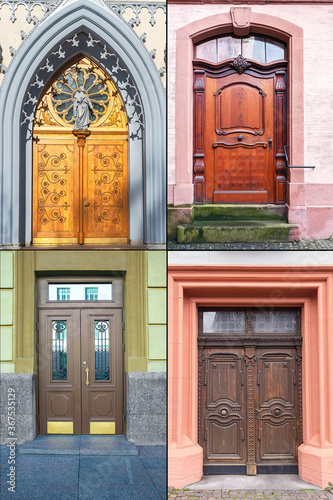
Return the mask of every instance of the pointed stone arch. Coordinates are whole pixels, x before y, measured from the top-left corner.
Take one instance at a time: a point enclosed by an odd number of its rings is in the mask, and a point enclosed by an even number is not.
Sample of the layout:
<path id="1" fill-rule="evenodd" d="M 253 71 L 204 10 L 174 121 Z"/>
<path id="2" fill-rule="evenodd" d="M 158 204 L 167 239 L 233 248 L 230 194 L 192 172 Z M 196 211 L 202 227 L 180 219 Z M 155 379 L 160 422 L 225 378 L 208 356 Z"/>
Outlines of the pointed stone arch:
<path id="1" fill-rule="evenodd" d="M 19 246 L 31 243 L 31 202 L 32 114 L 45 83 L 60 64 L 80 53 L 92 58 L 107 71 L 115 70 L 120 79 L 117 83 L 125 103 L 127 115 L 134 117 L 129 126 L 129 176 L 130 220 L 129 236 L 131 241 L 145 241 L 149 243 L 161 243 L 165 240 L 165 99 L 160 77 L 147 51 L 131 28 L 101 0 L 83 0 L 72 2 L 54 11 L 27 39 L 13 60 L 2 86 L 0 100 L 1 131 L 0 142 L 1 184 L 0 202 L 2 217 L 0 224 L 0 244 L 6 246 Z"/>

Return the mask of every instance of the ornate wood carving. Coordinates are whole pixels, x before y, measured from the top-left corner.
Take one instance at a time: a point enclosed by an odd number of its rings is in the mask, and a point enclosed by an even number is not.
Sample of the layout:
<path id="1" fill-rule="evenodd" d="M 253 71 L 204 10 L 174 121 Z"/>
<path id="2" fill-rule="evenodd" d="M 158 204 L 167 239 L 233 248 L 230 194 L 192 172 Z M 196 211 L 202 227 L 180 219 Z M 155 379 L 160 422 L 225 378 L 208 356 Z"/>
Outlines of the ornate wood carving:
<path id="1" fill-rule="evenodd" d="M 240 55 L 236 57 L 233 62 L 230 63 L 230 67 L 231 67 L 237 71 L 240 74 L 244 72 L 246 70 L 251 66 L 251 63 L 248 62 L 247 59 Z"/>
<path id="2" fill-rule="evenodd" d="M 223 86 L 214 93 L 216 104 L 216 134 L 223 135 L 235 133 L 247 133 L 257 135 L 263 135 L 265 130 L 265 103 L 264 99 L 268 95 L 258 86 L 247 82 L 244 83 L 233 82 Z M 229 108 L 231 102 L 233 106 Z M 244 143 L 239 143 L 240 146 Z"/>
<path id="3" fill-rule="evenodd" d="M 284 147 L 287 143 L 285 126 L 286 120 L 286 95 L 285 74 L 284 70 L 276 73 L 276 84 L 275 88 L 276 96 L 276 121 L 277 125 L 276 130 L 276 167 L 275 165 L 276 175 L 275 183 L 276 201 L 277 204 L 284 204 L 286 199 L 286 168 L 287 170 L 284 151 Z"/>
<path id="4" fill-rule="evenodd" d="M 194 160 L 194 199 L 195 203 L 203 203 L 206 201 L 205 192 L 205 182 L 206 184 L 205 173 L 204 134 L 205 110 L 205 72 L 202 70 L 195 70 L 194 93 Z"/>
<path id="5" fill-rule="evenodd" d="M 247 464 L 246 462 L 247 471 L 247 475 L 256 475 L 255 447 L 254 436 L 254 367 L 256 359 L 255 358 L 255 348 L 245 348 L 245 363 L 247 370 L 247 427 L 248 449 Z"/>

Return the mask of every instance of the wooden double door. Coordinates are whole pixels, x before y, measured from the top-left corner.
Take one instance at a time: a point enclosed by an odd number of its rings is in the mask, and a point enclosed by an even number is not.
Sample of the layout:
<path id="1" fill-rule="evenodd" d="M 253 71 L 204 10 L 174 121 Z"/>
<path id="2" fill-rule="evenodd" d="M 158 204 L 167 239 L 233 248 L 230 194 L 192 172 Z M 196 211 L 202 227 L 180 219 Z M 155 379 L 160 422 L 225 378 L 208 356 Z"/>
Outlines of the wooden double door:
<path id="1" fill-rule="evenodd" d="M 205 466 L 220 466 L 220 474 L 229 471 L 251 475 L 258 473 L 273 473 L 277 471 L 294 472 L 297 466 L 297 450 L 302 441 L 301 404 L 301 338 L 296 333 L 292 340 L 282 333 L 280 338 L 273 336 L 248 334 L 239 335 L 238 346 L 236 339 L 225 338 L 219 339 L 208 334 L 199 336 L 199 443 L 203 448 Z"/>
<path id="2" fill-rule="evenodd" d="M 90 308 L 74 308 L 41 309 L 39 313 L 39 426 L 40 434 L 123 434 L 123 366 L 122 309 Z"/>
<path id="3" fill-rule="evenodd" d="M 93 132 L 90 136 L 86 131 L 82 131 L 80 136 L 75 138 L 72 132 L 52 135 L 48 133 L 39 133 L 34 148 L 34 198 L 33 243 L 46 245 L 55 244 L 105 244 L 115 242 L 127 242 L 128 234 L 127 137 L 121 134 L 112 138 L 106 138 Z"/>

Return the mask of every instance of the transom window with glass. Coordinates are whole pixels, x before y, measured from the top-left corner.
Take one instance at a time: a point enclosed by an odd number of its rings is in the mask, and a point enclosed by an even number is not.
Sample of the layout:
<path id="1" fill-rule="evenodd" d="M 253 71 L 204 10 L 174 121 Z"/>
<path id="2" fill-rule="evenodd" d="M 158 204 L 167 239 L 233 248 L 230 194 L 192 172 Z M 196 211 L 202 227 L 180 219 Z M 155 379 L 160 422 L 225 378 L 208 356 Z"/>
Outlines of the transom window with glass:
<path id="1" fill-rule="evenodd" d="M 48 285 L 48 297 L 50 301 L 112 301 L 112 283 L 73 283 L 59 284 L 53 283 Z"/>
<path id="2" fill-rule="evenodd" d="M 252 308 L 244 309 L 199 309 L 199 333 L 208 334 L 249 335 L 278 333 L 279 334 L 301 334 L 300 329 L 300 309 Z"/>
<path id="3" fill-rule="evenodd" d="M 279 41 L 267 37 L 259 36 L 250 36 L 242 38 L 228 35 L 206 41 L 196 45 L 195 52 L 195 58 L 205 60 L 214 63 L 218 63 L 231 58 L 235 58 L 240 55 L 248 59 L 264 64 L 286 59 L 286 45 Z"/>

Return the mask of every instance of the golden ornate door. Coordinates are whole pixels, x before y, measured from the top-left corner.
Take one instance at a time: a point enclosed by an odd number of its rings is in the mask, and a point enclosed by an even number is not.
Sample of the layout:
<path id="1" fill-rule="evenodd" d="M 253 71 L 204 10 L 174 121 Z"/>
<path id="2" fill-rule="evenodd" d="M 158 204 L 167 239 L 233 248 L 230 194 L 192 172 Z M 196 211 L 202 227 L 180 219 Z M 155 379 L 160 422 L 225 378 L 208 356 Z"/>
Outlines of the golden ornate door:
<path id="1" fill-rule="evenodd" d="M 86 58 L 82 58 L 73 64 L 56 77 L 43 94 L 37 107 L 33 132 L 34 141 L 33 162 L 33 244 L 40 245 L 95 244 L 123 243 L 128 241 L 128 123 L 124 105 L 118 90 L 110 78 L 95 64 Z M 85 126 L 79 121 L 75 101 L 80 93 L 84 95 L 88 104 L 85 111 L 89 114 L 89 125 Z"/>

